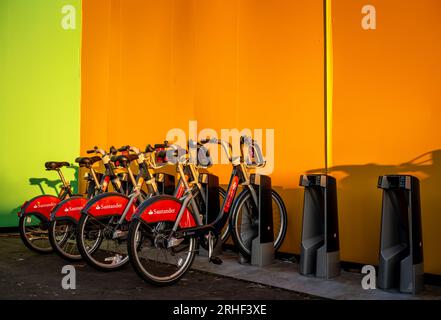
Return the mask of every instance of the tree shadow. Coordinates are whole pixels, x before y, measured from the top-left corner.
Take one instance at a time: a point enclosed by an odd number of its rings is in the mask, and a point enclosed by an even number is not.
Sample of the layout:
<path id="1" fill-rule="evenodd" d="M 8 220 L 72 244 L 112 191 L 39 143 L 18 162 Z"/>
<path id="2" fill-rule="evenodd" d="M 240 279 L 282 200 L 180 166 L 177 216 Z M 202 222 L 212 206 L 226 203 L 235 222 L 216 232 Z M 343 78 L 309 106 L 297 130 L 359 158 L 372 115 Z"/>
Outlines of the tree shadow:
<path id="1" fill-rule="evenodd" d="M 377 164 L 373 163 L 362 165 L 341 165 L 330 167 L 328 173 L 337 178 L 340 237 L 341 254 L 342 260 L 354 262 L 377 264 L 378 256 L 381 221 L 382 194 L 381 189 L 377 189 L 378 176 L 392 174 L 409 174 L 420 178 L 422 217 L 424 251 L 427 272 L 441 273 L 441 261 L 438 257 L 438 245 L 441 241 L 441 234 L 438 229 L 441 224 L 441 164 L 441 150 L 434 150 L 425 153 L 409 161 L 397 165 Z M 307 173 L 315 173 L 324 169 L 323 168 L 308 171 Z"/>

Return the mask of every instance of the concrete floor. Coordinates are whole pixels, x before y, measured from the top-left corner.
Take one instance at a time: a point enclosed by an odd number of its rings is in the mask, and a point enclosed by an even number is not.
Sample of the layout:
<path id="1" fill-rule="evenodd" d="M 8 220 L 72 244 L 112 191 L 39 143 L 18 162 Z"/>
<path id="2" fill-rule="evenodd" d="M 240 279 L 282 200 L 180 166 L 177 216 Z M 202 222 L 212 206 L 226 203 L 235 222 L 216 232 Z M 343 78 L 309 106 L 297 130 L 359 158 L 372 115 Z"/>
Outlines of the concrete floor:
<path id="1" fill-rule="evenodd" d="M 194 300 L 211 299 L 258 300 L 269 299 L 292 300 L 317 299 L 313 296 L 250 282 L 193 270 L 187 273 L 182 280 L 173 286 L 161 288 L 150 285 L 144 282 L 135 274 L 130 265 L 120 271 L 109 273 L 98 272 L 83 262 L 73 263 L 66 262 L 54 254 L 42 255 L 32 252 L 24 246 L 19 238 L 15 236 L 0 234 L 0 299 L 42 299 L 46 300 L 59 299 L 141 299 L 145 300 L 178 299 L 190 299 Z M 76 290 L 64 290 L 61 286 L 62 275 L 61 270 L 63 266 L 72 263 L 76 269 L 77 286 Z"/>
<path id="2" fill-rule="evenodd" d="M 417 295 L 405 294 L 398 292 L 397 290 L 385 291 L 379 289 L 371 290 L 364 290 L 361 285 L 363 274 L 343 271 L 340 276 L 327 280 L 304 276 L 299 274 L 299 265 L 293 262 L 276 260 L 274 264 L 262 268 L 249 265 L 242 265 L 238 262 L 238 258 L 237 254 L 230 252 L 224 252 L 221 257 L 223 261 L 223 265 L 215 265 L 207 263 L 207 259 L 202 257 L 197 257 L 193 265 L 194 269 L 243 280 L 295 291 L 330 299 L 359 300 L 441 300 L 441 287 L 425 285 L 425 291 Z"/>
<path id="3" fill-rule="evenodd" d="M 119 272 L 107 273 L 98 272 L 82 262 L 74 263 L 77 271 L 77 290 L 62 290 L 61 285 L 61 268 L 67 264 L 73 264 L 63 260 L 54 254 L 46 255 L 36 254 L 25 248 L 18 236 L 0 235 L 0 299 L 248 299 L 252 300 L 267 299 L 280 299 L 289 300 L 325 298 L 334 299 L 399 300 L 422 299 L 441 299 L 441 287 L 430 286 L 426 285 L 424 292 L 416 296 L 400 293 L 396 291 L 363 290 L 361 286 L 362 275 L 343 271 L 341 275 L 331 280 L 326 280 L 303 276 L 298 273 L 298 264 L 291 262 L 278 260 L 272 265 L 262 268 L 238 263 L 237 253 L 224 252 L 222 256 L 223 265 L 209 264 L 206 257 L 197 256 L 192 269 L 178 284 L 164 288 L 159 288 L 144 283 L 129 266 Z"/>

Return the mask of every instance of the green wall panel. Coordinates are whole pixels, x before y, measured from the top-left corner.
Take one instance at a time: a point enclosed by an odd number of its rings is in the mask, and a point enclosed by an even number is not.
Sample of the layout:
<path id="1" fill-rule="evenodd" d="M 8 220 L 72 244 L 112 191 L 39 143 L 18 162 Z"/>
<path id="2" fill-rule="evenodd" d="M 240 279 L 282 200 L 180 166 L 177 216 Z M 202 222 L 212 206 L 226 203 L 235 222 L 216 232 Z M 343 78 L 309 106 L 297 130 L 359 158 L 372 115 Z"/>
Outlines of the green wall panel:
<path id="1" fill-rule="evenodd" d="M 81 32 L 81 0 L 0 0 L 0 227 L 17 225 L 17 210 L 24 201 L 43 192 L 53 194 L 59 181 L 57 173 L 44 171 L 44 161 L 51 160 L 72 162 L 79 152 L 80 110 L 80 54 Z M 61 20 L 67 15 L 61 11 L 65 5 L 71 5 L 75 10 L 75 29 L 63 29 Z M 69 180 L 75 180 L 76 169 L 71 168 L 63 170 Z"/>

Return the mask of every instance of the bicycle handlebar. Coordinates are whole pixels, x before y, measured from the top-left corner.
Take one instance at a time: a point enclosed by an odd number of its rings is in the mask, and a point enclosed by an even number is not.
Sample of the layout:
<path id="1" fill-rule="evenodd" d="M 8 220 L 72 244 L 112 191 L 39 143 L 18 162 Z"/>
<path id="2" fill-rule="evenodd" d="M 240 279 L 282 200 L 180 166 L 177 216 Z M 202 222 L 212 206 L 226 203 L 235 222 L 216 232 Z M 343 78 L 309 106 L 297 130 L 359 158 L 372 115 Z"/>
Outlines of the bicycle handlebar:
<path id="1" fill-rule="evenodd" d="M 116 154 L 118 150 L 113 146 L 111 146 L 108 153 L 104 150 L 99 148 L 96 146 L 94 146 L 94 148 L 90 150 L 87 150 L 86 153 L 89 154 L 95 153 L 96 154 L 101 154 L 103 156 L 108 155 L 106 154 L 112 155 L 116 155 Z"/>
<path id="2" fill-rule="evenodd" d="M 255 140 L 248 136 L 242 136 L 241 139 L 241 146 L 246 145 L 253 150 L 253 155 L 256 157 L 257 163 L 255 166 L 260 167 L 264 167 L 266 163 L 263 156 L 261 149 L 257 142 Z M 243 155 L 243 151 L 241 147 L 242 157 Z"/>
<path id="3" fill-rule="evenodd" d="M 209 143 L 221 145 L 226 153 L 228 158 L 231 163 L 232 161 L 232 147 L 231 143 L 215 138 L 211 138 L 211 139 L 206 138 L 201 140 L 200 143 L 203 144 Z"/>
<path id="4" fill-rule="evenodd" d="M 241 159 L 245 158 L 244 157 L 243 150 L 243 146 L 246 145 L 251 148 L 256 152 L 254 154 L 257 160 L 257 167 L 263 167 L 266 163 L 263 156 L 260 146 L 256 142 L 255 140 L 248 136 L 240 136 L 240 145 Z M 201 140 L 200 143 L 203 144 L 210 143 L 217 144 L 221 145 L 227 154 L 229 161 L 232 162 L 232 147 L 231 143 L 215 138 L 210 139 L 206 138 Z"/>

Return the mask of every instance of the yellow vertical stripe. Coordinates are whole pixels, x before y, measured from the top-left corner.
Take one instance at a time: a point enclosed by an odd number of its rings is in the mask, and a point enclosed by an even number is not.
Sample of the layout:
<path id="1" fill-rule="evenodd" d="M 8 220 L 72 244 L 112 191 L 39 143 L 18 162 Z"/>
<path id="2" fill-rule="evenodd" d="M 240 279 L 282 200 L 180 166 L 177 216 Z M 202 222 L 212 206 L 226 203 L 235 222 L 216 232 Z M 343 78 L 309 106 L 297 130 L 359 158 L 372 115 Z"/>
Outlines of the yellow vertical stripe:
<path id="1" fill-rule="evenodd" d="M 332 14 L 331 10 L 332 6 L 332 0 L 326 0 L 326 50 L 327 72 L 327 77 L 326 81 L 327 85 L 327 111 L 326 109 L 327 115 L 326 119 L 327 123 L 326 141 L 327 145 L 327 162 L 328 168 L 332 167 L 333 163 L 332 150 L 332 140 L 333 106 L 333 53 L 332 30 Z"/>

